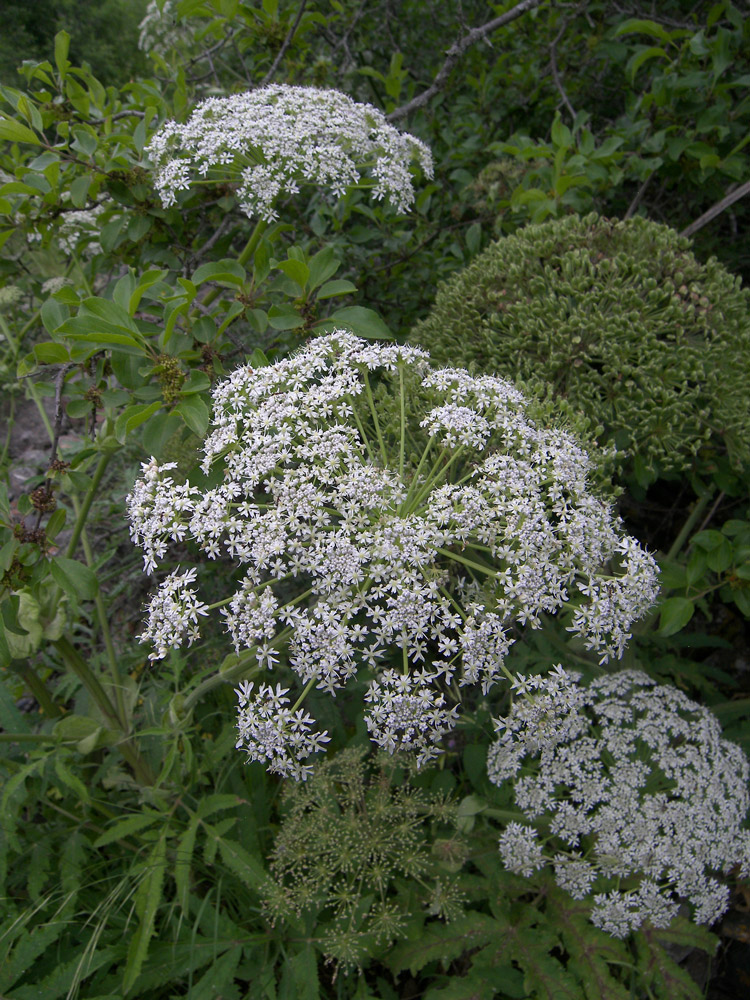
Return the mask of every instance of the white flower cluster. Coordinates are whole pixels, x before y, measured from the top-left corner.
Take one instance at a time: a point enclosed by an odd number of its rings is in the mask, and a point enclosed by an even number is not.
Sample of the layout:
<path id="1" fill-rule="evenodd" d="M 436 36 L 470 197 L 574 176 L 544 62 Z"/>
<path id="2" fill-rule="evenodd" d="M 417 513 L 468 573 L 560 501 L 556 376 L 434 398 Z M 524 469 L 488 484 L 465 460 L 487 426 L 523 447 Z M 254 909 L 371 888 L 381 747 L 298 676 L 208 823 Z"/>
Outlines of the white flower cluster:
<path id="1" fill-rule="evenodd" d="M 299 780 L 305 780 L 312 771 L 312 765 L 301 763 L 313 753 L 321 751 L 330 739 L 326 733 L 313 732 L 314 719 L 302 709 L 288 708 L 290 699 L 286 697 L 288 690 L 277 685 L 275 690 L 269 685 L 260 685 L 256 699 L 252 699 L 253 682 L 243 681 L 235 692 L 239 699 L 238 739 L 235 747 L 248 751 L 248 759 L 266 763 L 268 771 Z"/>
<path id="2" fill-rule="evenodd" d="M 427 761 L 457 717 L 441 692 L 457 685 L 479 684 L 486 693 L 503 675 L 513 621 L 539 628 L 543 615 L 566 607 L 569 591 L 579 588 L 578 604 L 604 584 L 608 561 L 616 559 L 623 543 L 606 505 L 587 492 L 585 455 L 566 433 L 538 428 L 526 417 L 523 396 L 504 380 L 453 370 L 432 370 L 422 349 L 374 344 L 337 330 L 312 341 L 296 355 L 259 370 L 242 367 L 214 389 L 213 427 L 205 443 L 204 473 L 219 462 L 225 479 L 211 489 L 176 484 L 152 459 L 128 499 L 132 539 L 144 549 L 147 573 L 157 568 L 171 541 L 194 540 L 206 558 L 229 557 L 243 568 L 237 590 L 219 604 L 236 651 L 253 650 L 261 667 L 272 667 L 281 655 L 303 683 L 334 694 L 363 668 L 386 671 L 370 686 L 368 725 L 374 741 L 389 749 L 412 748 Z M 619 601 L 592 605 L 577 629 L 607 657 L 619 654 L 632 621 L 647 611 L 656 594 L 656 564 L 644 552 L 641 561 L 626 564 L 629 575 L 612 579 Z M 170 576 L 152 603 L 146 636 L 155 640 L 157 658 L 187 630 L 191 638 L 200 610 Z M 371 382 L 400 397 L 401 427 L 389 427 L 379 416 Z M 427 409 L 405 400 L 405 378 L 418 380 Z M 407 460 L 407 447 L 423 448 L 421 459 Z M 473 412 L 479 432 L 472 438 L 467 425 Z"/>
<path id="3" fill-rule="evenodd" d="M 378 680 L 371 684 L 364 700 L 373 705 L 365 719 L 368 730 L 376 744 L 391 753 L 400 750 L 416 750 L 418 767 L 433 759 L 441 752 L 438 744 L 442 737 L 453 729 L 458 719 L 458 708 L 446 709 L 444 695 L 436 692 L 432 684 L 436 678 L 435 674 L 423 669 L 411 674 L 404 674 L 392 669 L 383 671 Z"/>
<path id="4" fill-rule="evenodd" d="M 230 97 L 211 97 L 199 104 L 185 123 L 167 121 L 153 137 L 146 150 L 155 167 L 155 182 L 165 207 L 175 204 L 177 191 L 188 189 L 198 173 L 200 177 L 232 177 L 239 181 L 238 199 L 245 214 L 275 220 L 274 202 L 281 193 L 296 194 L 302 181 L 331 189 L 337 197 L 366 177 L 376 200 L 387 196 L 400 211 L 406 211 L 415 198 L 409 166 L 415 158 L 427 176 L 433 176 L 431 152 L 421 141 L 392 127 L 376 107 L 355 102 L 339 91 L 276 84 Z"/>
<path id="5" fill-rule="evenodd" d="M 98 217 L 106 208 L 106 204 L 103 200 L 89 209 L 66 211 L 63 216 L 57 235 L 58 245 L 65 254 L 82 256 L 88 259 L 102 253 L 102 248 L 99 241 L 100 231 Z"/>
<path id="6" fill-rule="evenodd" d="M 742 749 L 722 738 L 717 717 L 673 687 L 659 686 L 640 671 L 626 671 L 596 680 L 585 688 L 577 687 L 575 676 L 558 669 L 548 680 L 529 685 L 498 728 L 502 735 L 488 755 L 488 776 L 496 785 L 514 776 L 516 803 L 531 822 L 544 818 L 538 826 L 547 834 L 544 846 L 533 827 L 511 822 L 500 838 L 500 853 L 507 868 L 524 876 L 551 863 L 557 883 L 578 900 L 590 895 L 593 887 L 604 889 L 593 896 L 591 922 L 616 937 L 624 937 L 648 919 L 656 927 L 666 927 L 677 912 L 679 898 L 692 903 L 696 923 L 713 923 L 727 909 L 729 890 L 715 878 L 740 863 L 744 875 L 750 874 L 750 831 L 742 829 L 750 803 L 747 784 L 750 768 Z"/>

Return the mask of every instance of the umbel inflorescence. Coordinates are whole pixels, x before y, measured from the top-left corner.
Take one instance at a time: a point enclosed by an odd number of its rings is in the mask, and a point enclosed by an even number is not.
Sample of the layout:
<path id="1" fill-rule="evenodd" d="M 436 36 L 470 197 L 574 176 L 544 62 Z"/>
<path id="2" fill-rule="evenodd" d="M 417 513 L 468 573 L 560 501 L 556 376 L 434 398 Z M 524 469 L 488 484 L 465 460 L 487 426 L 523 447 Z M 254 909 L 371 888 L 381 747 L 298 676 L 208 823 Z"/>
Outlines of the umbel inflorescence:
<path id="1" fill-rule="evenodd" d="M 274 771 L 300 778 L 310 771 L 305 759 L 328 739 L 300 704 L 312 686 L 334 695 L 362 670 L 369 680 L 366 721 L 373 741 L 387 750 L 410 749 L 425 763 L 438 753 L 441 739 L 457 722 L 456 689 L 477 683 L 485 693 L 503 676 L 514 623 L 540 627 L 544 615 L 568 609 L 568 626 L 605 660 L 621 655 L 632 623 L 651 606 L 658 588 L 653 557 L 620 531 L 606 504 L 587 489 L 588 458 L 566 432 L 537 427 L 526 414 L 524 397 L 507 381 L 454 369 L 433 370 L 423 349 L 368 343 L 343 330 L 311 341 L 296 355 L 260 370 L 242 366 L 214 390 L 213 428 L 205 441 L 203 471 L 223 469 L 223 482 L 208 489 L 177 483 L 152 459 L 128 499 L 132 539 L 144 549 L 146 571 L 154 571 L 171 543 L 193 539 L 206 558 L 230 557 L 240 570 L 233 593 L 218 603 L 234 647 L 271 674 L 271 683 L 240 684 L 239 744 Z M 143 639 L 154 643 L 153 659 L 198 638 L 200 619 L 212 610 L 199 598 L 195 567 L 169 573 L 152 600 Z M 274 666 L 284 660 L 305 688 L 298 698 L 273 679 Z"/>
<path id="2" fill-rule="evenodd" d="M 303 182 L 330 189 L 337 197 L 354 185 L 370 187 L 376 200 L 386 197 L 400 210 L 405 212 L 415 197 L 409 165 L 416 159 L 426 175 L 432 176 L 432 157 L 425 143 L 392 127 L 378 109 L 355 101 L 339 91 L 276 84 L 230 97 L 212 97 L 199 104 L 185 123 L 167 121 L 153 137 L 146 151 L 155 166 L 155 182 L 165 207 L 175 203 L 177 194 L 201 179 L 238 181 L 238 199 L 245 214 L 271 220 L 277 218 L 273 205 L 279 194 L 295 194 Z"/>
<path id="3" fill-rule="evenodd" d="M 489 750 L 488 775 L 496 785 L 513 780 L 516 802 L 530 823 L 510 822 L 500 837 L 501 856 L 508 869 L 527 876 L 549 864 L 559 885 L 577 899 L 591 898 L 593 923 L 616 937 L 624 937 L 647 920 L 655 927 L 666 927 L 676 915 L 680 898 L 691 903 L 695 922 L 713 924 L 727 909 L 729 890 L 716 877 L 739 864 L 745 877 L 750 871 L 750 831 L 742 829 L 748 810 L 748 760 L 739 747 L 722 738 L 717 717 L 673 687 L 659 686 L 642 672 L 626 670 L 581 687 L 560 668 L 546 678 L 519 678 L 514 687 L 519 697 L 507 718 L 498 721 L 499 739 Z"/>

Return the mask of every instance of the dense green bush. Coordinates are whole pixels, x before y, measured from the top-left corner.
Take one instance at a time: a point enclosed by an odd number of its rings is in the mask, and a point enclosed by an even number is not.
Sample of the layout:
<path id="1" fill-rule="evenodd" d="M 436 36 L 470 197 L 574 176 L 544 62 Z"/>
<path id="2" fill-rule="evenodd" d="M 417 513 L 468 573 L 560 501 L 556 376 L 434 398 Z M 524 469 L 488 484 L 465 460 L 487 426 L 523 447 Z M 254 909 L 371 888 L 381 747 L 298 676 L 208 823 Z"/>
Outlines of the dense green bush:
<path id="1" fill-rule="evenodd" d="M 689 250 L 690 244 L 667 227 L 640 218 L 617 222 L 591 214 L 530 226 L 495 243 L 439 289 L 432 313 L 410 335 L 444 364 L 470 366 L 524 381 L 549 383 L 560 398 L 587 415 L 599 440 L 625 450 L 638 471 L 684 469 L 705 440 L 721 441 L 737 463 L 750 456 L 750 293 L 721 265 L 713 259 L 702 265 Z"/>

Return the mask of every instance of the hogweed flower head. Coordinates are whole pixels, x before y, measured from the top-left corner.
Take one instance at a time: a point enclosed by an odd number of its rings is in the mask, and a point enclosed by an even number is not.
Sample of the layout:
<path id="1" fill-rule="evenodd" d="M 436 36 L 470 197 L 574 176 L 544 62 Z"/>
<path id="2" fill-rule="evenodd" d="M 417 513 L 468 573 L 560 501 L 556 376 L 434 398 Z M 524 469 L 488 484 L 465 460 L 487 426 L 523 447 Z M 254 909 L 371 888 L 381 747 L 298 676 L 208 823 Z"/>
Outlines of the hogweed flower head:
<path id="1" fill-rule="evenodd" d="M 377 200 L 387 196 L 397 209 L 405 212 L 415 197 L 409 166 L 416 159 L 427 176 L 432 176 L 432 156 L 426 145 L 411 135 L 397 131 L 373 105 L 358 103 L 339 91 L 286 85 L 274 85 L 227 97 L 211 97 L 199 104 L 185 123 L 168 121 L 153 137 L 146 150 L 156 169 L 155 183 L 165 206 L 175 204 L 177 191 L 188 189 L 197 177 L 230 178 L 239 181 L 238 198 L 244 213 L 271 221 L 277 217 L 273 205 L 279 194 L 296 194 L 301 183 L 311 183 L 331 190 L 337 197 L 364 179 Z"/>
<path id="2" fill-rule="evenodd" d="M 498 726 L 501 735 L 488 754 L 488 775 L 495 784 L 514 779 L 515 801 L 531 824 L 510 823 L 500 838 L 500 854 L 509 870 L 525 875 L 551 864 L 558 884 L 576 899 L 592 897 L 591 922 L 616 937 L 624 937 L 648 919 L 655 927 L 666 927 L 677 912 L 679 898 L 691 902 L 696 923 L 713 923 L 727 909 L 729 889 L 716 878 L 740 863 L 744 875 L 750 874 L 750 831 L 742 829 L 750 803 L 747 784 L 750 768 L 742 749 L 722 738 L 717 717 L 673 687 L 659 686 L 641 671 L 625 671 L 599 679 L 584 688 L 577 685 L 575 676 L 558 669 L 551 677 L 518 682 L 521 696 Z"/>
<path id="3" fill-rule="evenodd" d="M 171 543 L 193 539 L 206 558 L 230 557 L 240 569 L 234 592 L 218 603 L 235 650 L 271 672 L 282 657 L 304 686 L 335 694 L 363 670 L 370 672 L 366 721 L 373 741 L 388 750 L 411 749 L 423 763 L 435 756 L 457 719 L 456 700 L 462 686 L 479 684 L 485 694 L 503 675 L 514 622 L 540 628 L 543 615 L 567 608 L 572 593 L 576 604 L 571 626 L 606 659 L 621 654 L 631 623 L 649 608 L 657 591 L 655 561 L 630 539 L 624 539 L 606 504 L 591 494 L 586 485 L 587 457 L 566 432 L 538 428 L 526 415 L 524 397 L 505 380 L 449 369 L 433 370 L 423 349 L 365 342 L 342 330 L 313 340 L 296 355 L 259 370 L 243 366 L 214 389 L 213 427 L 204 444 L 203 472 L 219 464 L 224 481 L 209 489 L 177 483 L 152 459 L 128 499 L 132 539 L 144 549 L 147 573 L 157 568 Z M 145 636 L 155 643 L 154 660 L 193 634 L 203 610 L 189 580 L 171 575 L 152 601 Z M 278 760 L 289 730 L 284 722 L 265 746 L 256 718 L 268 723 L 266 692 L 257 703 L 248 693 L 241 709 L 240 740 L 254 759 Z M 617 592 L 617 601 L 600 598 L 608 586 Z"/>

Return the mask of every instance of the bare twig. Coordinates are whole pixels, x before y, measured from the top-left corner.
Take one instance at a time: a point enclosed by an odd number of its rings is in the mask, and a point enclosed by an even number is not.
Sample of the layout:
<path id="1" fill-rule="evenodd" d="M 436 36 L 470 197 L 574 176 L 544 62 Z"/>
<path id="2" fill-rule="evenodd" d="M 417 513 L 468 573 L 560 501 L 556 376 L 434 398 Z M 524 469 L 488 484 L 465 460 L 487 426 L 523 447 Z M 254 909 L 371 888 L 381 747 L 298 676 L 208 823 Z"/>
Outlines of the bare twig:
<path id="1" fill-rule="evenodd" d="M 136 117 L 142 119 L 145 117 L 145 113 L 138 110 L 124 110 L 110 115 L 106 115 L 100 118 L 94 119 L 78 119 L 84 124 L 92 126 L 101 124 L 108 120 L 113 121 L 127 117 Z"/>
<path id="2" fill-rule="evenodd" d="M 62 393 L 64 380 L 68 371 L 76 366 L 71 363 L 65 363 L 60 366 L 55 379 L 55 409 L 53 429 L 53 440 L 51 446 L 51 454 L 50 467 L 56 461 L 63 416 L 63 398 Z M 35 528 L 39 529 L 44 513 L 44 509 L 38 509 Z M 45 490 L 51 494 L 52 479 L 48 475 L 45 479 Z"/>
<path id="3" fill-rule="evenodd" d="M 649 185 L 654 176 L 654 173 L 650 173 L 645 179 L 639 187 L 626 212 L 623 218 L 626 220 L 630 219 L 635 213 L 640 204 Z"/>
<path id="4" fill-rule="evenodd" d="M 718 495 L 710 510 L 704 519 L 699 528 L 697 533 L 699 533 L 705 529 L 711 521 L 719 506 L 725 496 L 725 492 L 721 491 Z"/>
<path id="5" fill-rule="evenodd" d="M 543 0 L 522 0 L 518 4 L 498 17 L 470 31 L 460 39 L 454 42 L 446 52 L 446 59 L 429 87 L 404 105 L 396 109 L 386 116 L 389 121 L 399 120 L 427 104 L 430 99 L 444 87 L 455 65 L 467 49 L 496 30 L 515 20 L 524 14 L 540 5 Z"/>
<path id="6" fill-rule="evenodd" d="M 691 236 L 710 222 L 725 210 L 741 198 L 750 193 L 750 180 L 732 190 L 722 199 L 704 213 L 695 221 L 681 231 L 680 235 L 688 237 Z"/>
<path id="7" fill-rule="evenodd" d="M 235 221 L 231 213 L 227 213 L 210 238 L 204 243 L 202 247 L 188 258 L 185 263 L 185 269 L 194 269 L 195 267 L 226 231 L 229 226 Z"/>
<path id="8" fill-rule="evenodd" d="M 259 85 L 259 87 L 266 86 L 272 79 L 281 61 L 293 39 L 303 15 L 307 0 L 301 0 L 300 6 L 297 15 L 278 52 L 268 72 Z"/>
<path id="9" fill-rule="evenodd" d="M 558 91 L 572 119 L 575 120 L 576 114 L 563 85 L 558 71 L 557 60 L 556 45 L 561 39 L 568 25 L 567 19 L 557 35 L 549 46 L 550 60 L 550 64 L 553 80 Z"/>

